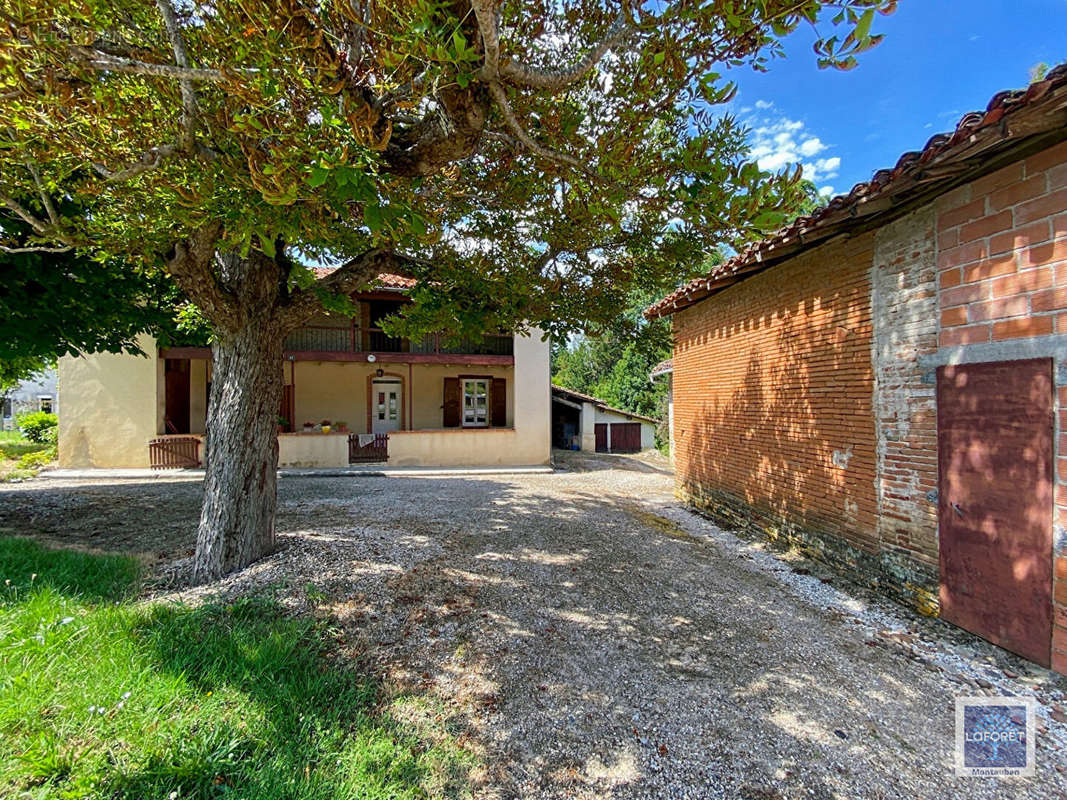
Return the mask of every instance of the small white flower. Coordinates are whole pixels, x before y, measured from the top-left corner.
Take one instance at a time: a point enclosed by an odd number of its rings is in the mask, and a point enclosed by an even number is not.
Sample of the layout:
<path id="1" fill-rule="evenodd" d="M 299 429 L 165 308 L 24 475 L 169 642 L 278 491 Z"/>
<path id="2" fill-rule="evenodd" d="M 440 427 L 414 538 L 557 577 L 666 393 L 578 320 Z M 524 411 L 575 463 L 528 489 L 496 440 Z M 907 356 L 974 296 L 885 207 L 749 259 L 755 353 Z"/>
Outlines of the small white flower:
<path id="1" fill-rule="evenodd" d="M 121 697 L 122 701 L 130 698 L 131 696 L 131 692 L 127 690 Z"/>
<path id="2" fill-rule="evenodd" d="M 88 709 L 88 710 L 90 714 L 95 713 L 96 709 L 95 705 L 90 705 Z"/>
<path id="3" fill-rule="evenodd" d="M 100 707 L 96 710 L 99 715 L 103 715 L 105 713 L 106 709 L 104 707 Z"/>
<path id="4" fill-rule="evenodd" d="M 73 617 L 68 616 L 60 620 L 60 625 L 65 625 L 69 624 L 74 621 Z"/>

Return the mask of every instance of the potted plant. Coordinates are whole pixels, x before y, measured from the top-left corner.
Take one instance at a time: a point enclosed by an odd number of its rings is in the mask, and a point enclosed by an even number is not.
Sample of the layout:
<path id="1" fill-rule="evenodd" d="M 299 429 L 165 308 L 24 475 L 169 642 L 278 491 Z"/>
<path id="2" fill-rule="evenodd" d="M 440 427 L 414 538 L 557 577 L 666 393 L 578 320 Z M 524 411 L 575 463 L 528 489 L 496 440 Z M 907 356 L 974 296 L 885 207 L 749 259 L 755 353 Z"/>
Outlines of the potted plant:
<path id="1" fill-rule="evenodd" d="M 323 433 L 330 433 L 331 427 L 331 423 L 328 419 L 321 421 L 321 429 Z"/>
<path id="2" fill-rule="evenodd" d="M 303 432 L 308 433 L 313 431 L 315 426 L 313 422 L 309 421 L 305 421 L 303 424 Z"/>
<path id="3" fill-rule="evenodd" d="M 277 432 L 280 433 L 284 432 L 287 427 L 289 423 L 287 418 L 279 414 L 277 421 Z"/>
<path id="4" fill-rule="evenodd" d="M 346 421 L 342 421 L 338 420 L 340 421 L 335 421 L 333 426 L 337 432 L 342 433 L 348 432 L 348 426 Z"/>

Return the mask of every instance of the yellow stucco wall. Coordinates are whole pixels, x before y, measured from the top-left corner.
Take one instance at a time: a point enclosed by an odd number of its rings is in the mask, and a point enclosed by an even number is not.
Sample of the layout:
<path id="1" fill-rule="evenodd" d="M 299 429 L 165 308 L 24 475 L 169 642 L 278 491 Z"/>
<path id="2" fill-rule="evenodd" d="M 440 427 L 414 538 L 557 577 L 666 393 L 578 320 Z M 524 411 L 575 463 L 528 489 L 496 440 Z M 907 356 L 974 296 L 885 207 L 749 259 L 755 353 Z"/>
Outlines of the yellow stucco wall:
<path id="1" fill-rule="evenodd" d="M 156 433 L 160 413 L 157 398 L 157 383 L 160 373 L 155 340 L 148 336 L 140 336 L 137 343 L 149 357 L 107 353 L 81 357 L 61 357 L 58 363 L 58 389 L 60 406 L 63 410 L 59 420 L 59 462 L 62 467 L 148 467 L 148 442 Z"/>
<path id="2" fill-rule="evenodd" d="M 510 367 L 470 367 L 454 365 L 418 364 L 410 365 L 404 364 L 348 362 L 295 362 L 295 379 L 294 424 L 298 428 L 306 421 L 318 423 L 325 419 L 346 421 L 351 432 L 367 432 L 367 380 L 380 367 L 387 377 L 402 377 L 404 385 L 405 420 L 411 416 L 405 427 L 437 429 L 443 425 L 443 390 L 445 378 L 472 375 L 502 378 L 507 380 L 508 411 L 507 420 L 509 426 L 514 425 L 514 369 Z"/>
<path id="3" fill-rule="evenodd" d="M 551 415 L 549 341 L 541 341 L 541 331 L 533 331 L 530 336 L 515 338 L 515 368 L 508 385 L 509 428 L 453 429 L 440 429 L 438 420 L 433 431 L 428 429 L 391 433 L 389 441 L 389 466 L 496 466 L 539 465 L 549 463 Z M 440 396 L 443 392 L 443 384 L 431 384 L 431 391 L 423 391 L 426 416 L 430 416 L 434 386 Z M 482 368 L 468 368 L 440 374 L 442 382 L 445 374 L 491 374 Z M 436 371 L 427 374 L 426 381 L 437 380 Z M 438 406 L 434 419 L 440 420 L 440 410 Z M 416 398 L 419 384 L 416 378 Z"/>
<path id="4" fill-rule="evenodd" d="M 298 467 L 348 467 L 348 434 L 298 433 L 279 435 L 279 466 Z"/>
<path id="5" fill-rule="evenodd" d="M 549 342 L 541 340 L 539 331 L 528 337 L 515 337 L 516 368 L 443 365 L 340 362 L 299 362 L 285 366 L 286 383 L 295 383 L 294 423 L 346 420 L 352 432 L 366 432 L 367 379 L 378 369 L 403 377 L 407 427 L 428 430 L 426 434 L 403 432 L 390 441 L 391 463 L 434 466 L 492 464 L 545 464 L 550 456 Z M 142 336 L 140 345 L 151 357 L 103 354 L 80 358 L 65 357 L 59 361 L 59 395 L 64 412 L 60 421 L 59 463 L 64 467 L 148 467 L 147 441 L 163 431 L 164 393 L 163 361 L 158 358 L 155 340 Z M 507 379 L 507 428 L 486 430 L 442 430 L 443 379 L 463 375 L 501 377 Z M 211 365 L 195 358 L 190 365 L 190 422 L 193 433 L 203 432 L 206 390 Z M 347 462 L 347 450 L 342 458 L 340 445 L 325 455 L 318 453 L 304 458 L 302 444 L 283 444 L 283 464 L 302 464 L 310 460 L 321 466 L 340 466 Z"/>

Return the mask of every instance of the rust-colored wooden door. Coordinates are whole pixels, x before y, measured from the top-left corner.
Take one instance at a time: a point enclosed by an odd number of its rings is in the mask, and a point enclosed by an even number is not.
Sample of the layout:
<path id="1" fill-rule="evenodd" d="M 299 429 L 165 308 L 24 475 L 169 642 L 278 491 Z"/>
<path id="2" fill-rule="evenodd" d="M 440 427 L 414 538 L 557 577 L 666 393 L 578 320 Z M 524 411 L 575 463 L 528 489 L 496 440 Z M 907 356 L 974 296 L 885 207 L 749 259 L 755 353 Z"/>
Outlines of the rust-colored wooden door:
<path id="1" fill-rule="evenodd" d="M 635 453 L 641 450 L 641 423 L 611 423 L 611 453 Z"/>
<path id="2" fill-rule="evenodd" d="M 1052 364 L 1050 358 L 941 367 L 937 383 L 939 482 L 940 596 L 943 618 L 1044 666 L 1049 666 L 1052 615 L 1053 412 Z"/>
<path id="3" fill-rule="evenodd" d="M 594 423 L 595 452 L 608 452 L 608 425 L 605 423 Z"/>
<path id="4" fill-rule="evenodd" d="M 165 422 L 168 433 L 177 434 L 188 434 L 190 430 L 190 367 L 188 359 L 165 359 Z"/>

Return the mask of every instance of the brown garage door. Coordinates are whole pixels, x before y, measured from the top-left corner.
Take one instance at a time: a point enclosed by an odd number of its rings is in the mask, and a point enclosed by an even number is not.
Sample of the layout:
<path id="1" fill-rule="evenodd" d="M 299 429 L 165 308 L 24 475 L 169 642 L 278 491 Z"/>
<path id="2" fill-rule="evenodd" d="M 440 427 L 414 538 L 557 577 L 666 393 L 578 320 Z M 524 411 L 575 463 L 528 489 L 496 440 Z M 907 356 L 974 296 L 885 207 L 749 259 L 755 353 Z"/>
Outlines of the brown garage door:
<path id="1" fill-rule="evenodd" d="M 594 423 L 595 447 L 595 452 L 608 452 L 608 442 L 607 437 L 608 431 L 608 427 L 606 423 Z"/>
<path id="2" fill-rule="evenodd" d="M 639 452 L 641 448 L 641 423 L 612 423 L 610 434 L 610 450 L 614 453 L 632 453 Z"/>
<path id="3" fill-rule="evenodd" d="M 937 379 L 939 475 L 940 595 L 943 618 L 1044 666 L 1050 663 L 1051 622 L 1053 473 L 1052 452 L 1053 412 L 1051 359 L 1031 360 L 941 367 Z"/>

